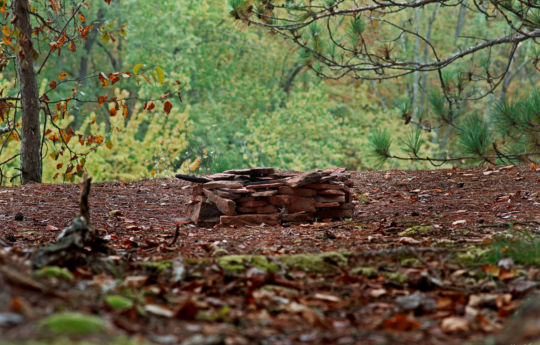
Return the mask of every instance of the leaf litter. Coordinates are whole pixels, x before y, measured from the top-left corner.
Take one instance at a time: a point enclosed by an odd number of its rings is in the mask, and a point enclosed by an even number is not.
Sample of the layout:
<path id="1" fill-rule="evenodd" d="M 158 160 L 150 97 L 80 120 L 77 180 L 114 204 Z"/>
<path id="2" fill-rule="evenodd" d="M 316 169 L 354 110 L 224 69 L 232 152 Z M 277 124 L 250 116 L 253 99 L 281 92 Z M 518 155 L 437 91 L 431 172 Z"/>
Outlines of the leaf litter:
<path id="1" fill-rule="evenodd" d="M 127 335 L 149 343 L 208 344 L 368 344 L 393 343 L 444 344 L 481 344 L 506 338 L 514 344 L 532 342 L 540 337 L 536 322 L 540 313 L 538 260 L 540 223 L 540 173 L 528 167 L 507 167 L 499 169 L 458 169 L 427 171 L 354 172 L 355 213 L 352 219 L 270 227 L 196 227 L 184 221 L 190 184 L 174 179 L 94 183 L 90 197 L 92 224 L 113 251 L 83 266 L 63 268 L 54 266 L 33 270 L 27 263 L 36 247 L 53 243 L 60 229 L 67 227 L 77 212 L 77 185 L 38 185 L 3 188 L 0 197 L 0 320 L 0 342 L 22 343 L 26 340 L 54 337 L 55 329 L 70 333 L 56 321 L 87 333 L 88 341 Z"/>

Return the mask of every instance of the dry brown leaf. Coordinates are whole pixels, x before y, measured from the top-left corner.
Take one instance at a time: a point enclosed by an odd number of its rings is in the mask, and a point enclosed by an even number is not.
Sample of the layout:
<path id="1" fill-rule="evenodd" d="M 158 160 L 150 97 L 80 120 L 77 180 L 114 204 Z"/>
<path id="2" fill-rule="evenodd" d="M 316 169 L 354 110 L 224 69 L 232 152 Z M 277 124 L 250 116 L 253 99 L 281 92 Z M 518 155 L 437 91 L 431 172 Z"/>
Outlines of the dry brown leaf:
<path id="1" fill-rule="evenodd" d="M 452 316 L 446 318 L 442 320 L 441 325 L 442 330 L 445 332 L 450 333 L 461 332 L 465 332 L 469 331 L 470 326 L 469 325 L 469 321 L 464 318 L 456 316 Z"/>

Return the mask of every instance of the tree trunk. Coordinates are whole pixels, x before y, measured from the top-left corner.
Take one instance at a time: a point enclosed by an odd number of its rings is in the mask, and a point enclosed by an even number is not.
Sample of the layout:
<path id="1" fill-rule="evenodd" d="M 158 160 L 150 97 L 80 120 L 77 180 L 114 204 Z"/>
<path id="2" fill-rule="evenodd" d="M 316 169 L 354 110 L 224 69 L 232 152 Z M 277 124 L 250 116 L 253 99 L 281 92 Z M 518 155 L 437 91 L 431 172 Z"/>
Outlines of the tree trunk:
<path id="1" fill-rule="evenodd" d="M 418 123 L 420 113 L 419 108 L 419 89 L 420 73 L 417 69 L 413 74 L 413 96 L 411 106 L 412 104 L 412 117 L 413 123 Z M 417 35 L 415 39 L 414 52 L 414 60 L 419 63 L 421 62 L 420 38 L 421 22 L 422 18 L 421 14 L 421 10 L 418 6 L 415 10 L 415 18 L 416 16 L 415 25 L 415 31 Z M 418 125 L 420 128 L 421 126 L 419 123 Z"/>
<path id="2" fill-rule="evenodd" d="M 35 52 L 32 42 L 32 31 L 31 27 L 28 0 L 14 0 L 13 3 L 14 24 L 21 34 L 19 41 L 20 50 L 16 57 L 22 109 L 22 127 L 21 150 L 21 183 L 24 184 L 31 182 L 41 182 L 42 175 L 40 121 L 39 117 L 40 111 L 40 105 L 36 75 L 34 68 L 34 56 Z"/>

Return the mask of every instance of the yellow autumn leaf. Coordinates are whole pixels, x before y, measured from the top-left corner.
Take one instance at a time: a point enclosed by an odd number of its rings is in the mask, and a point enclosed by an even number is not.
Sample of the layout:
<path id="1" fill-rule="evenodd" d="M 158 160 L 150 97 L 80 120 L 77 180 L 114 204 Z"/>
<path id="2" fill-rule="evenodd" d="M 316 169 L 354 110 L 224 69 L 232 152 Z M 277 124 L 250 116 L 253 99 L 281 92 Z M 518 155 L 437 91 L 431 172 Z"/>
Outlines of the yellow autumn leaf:
<path id="1" fill-rule="evenodd" d="M 198 156 L 197 159 L 190 165 L 189 169 L 191 172 L 195 172 L 199 167 L 201 162 L 201 160 Z"/>
<path id="2" fill-rule="evenodd" d="M 9 36 L 11 33 L 9 26 L 5 25 L 6 26 L 2 26 L 2 33 L 7 36 Z"/>
<path id="3" fill-rule="evenodd" d="M 58 79 L 65 79 L 68 75 L 68 73 L 64 72 L 63 72 L 58 75 Z"/>
<path id="4" fill-rule="evenodd" d="M 164 74 L 163 70 L 159 67 L 155 67 L 155 72 L 156 70 L 158 80 L 161 85 L 163 85 L 164 81 Z"/>
<path id="5" fill-rule="evenodd" d="M 139 70 L 145 65 L 142 64 L 138 64 L 134 66 L 133 70 L 134 74 L 138 74 Z"/>

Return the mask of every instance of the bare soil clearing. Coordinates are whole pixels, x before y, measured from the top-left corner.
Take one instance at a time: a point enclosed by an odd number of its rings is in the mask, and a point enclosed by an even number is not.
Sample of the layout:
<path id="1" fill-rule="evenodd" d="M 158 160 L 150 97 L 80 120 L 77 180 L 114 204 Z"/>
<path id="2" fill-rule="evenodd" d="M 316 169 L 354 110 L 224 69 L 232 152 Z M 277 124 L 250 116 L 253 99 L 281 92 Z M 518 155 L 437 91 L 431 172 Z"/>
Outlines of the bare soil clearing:
<path id="1" fill-rule="evenodd" d="M 190 183 L 175 179 L 164 179 L 93 184 L 90 196 L 91 222 L 114 250 L 115 254 L 70 271 L 75 278 L 39 278 L 23 263 L 36 247 L 51 243 L 78 213 L 78 185 L 30 185 L 0 189 L 0 340 L 18 341 L 51 337 L 51 333 L 36 327 L 41 319 L 61 310 L 74 311 L 97 315 L 108 323 L 107 334 L 88 338 L 102 342 L 112 336 L 126 334 L 151 342 L 178 344 L 405 344 L 461 344 L 468 341 L 481 343 L 487 336 L 495 336 L 510 343 L 531 343 L 540 333 L 537 328 L 540 311 L 535 308 L 523 317 L 510 339 L 504 328 L 526 297 L 539 292 L 538 237 L 540 230 L 540 172 L 533 167 L 508 167 L 422 171 L 370 171 L 353 173 L 355 206 L 353 219 L 284 226 L 215 227 L 211 229 L 182 224 L 176 238 L 176 220 L 186 215 Z M 504 239 L 525 235 L 533 241 L 533 250 L 524 258 L 510 255 L 516 248 Z M 133 302 L 133 306 L 116 311 L 105 299 L 110 295 L 122 295 Z M 1 323 L 2 315 L 22 315 L 19 321 Z M 517 247 L 523 254 L 532 247 Z M 21 277 L 13 277 L 13 271 L 20 273 Z"/>

